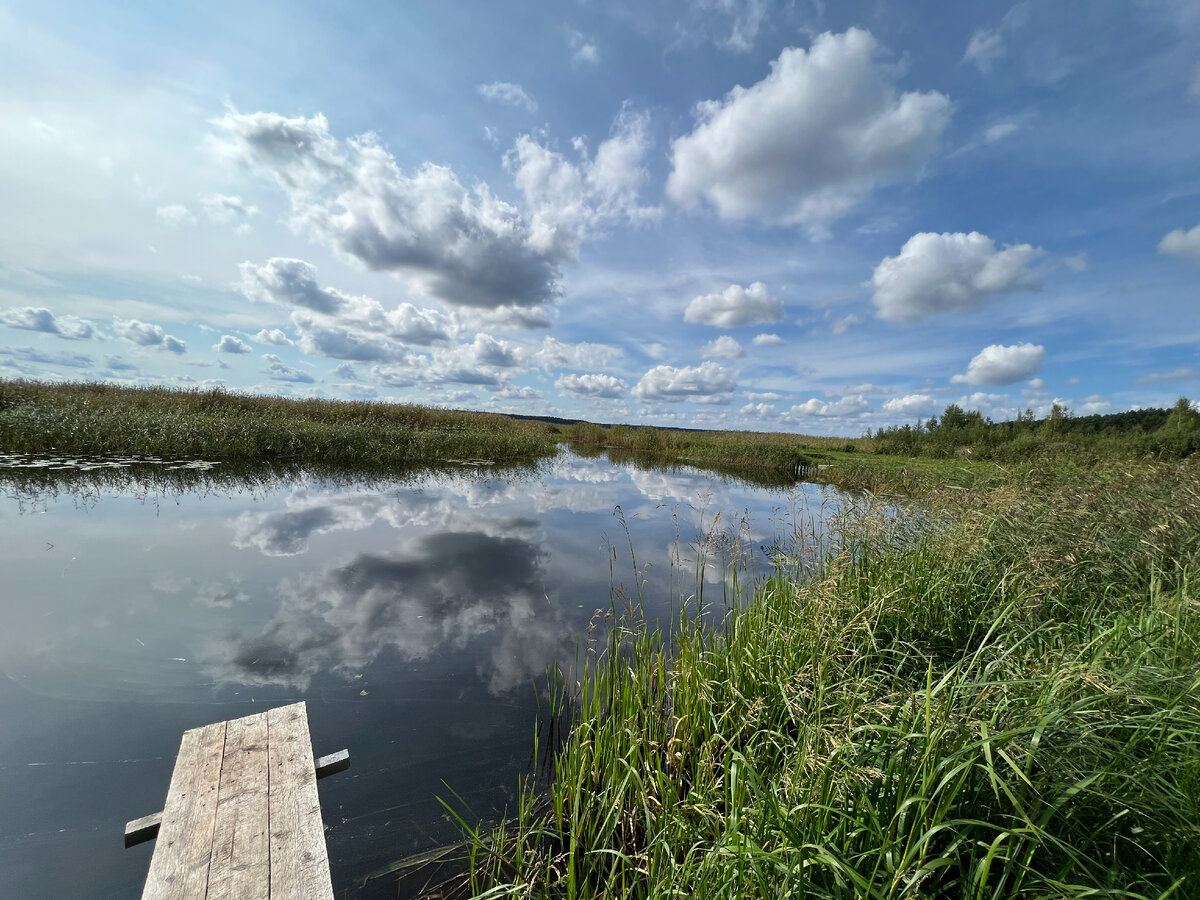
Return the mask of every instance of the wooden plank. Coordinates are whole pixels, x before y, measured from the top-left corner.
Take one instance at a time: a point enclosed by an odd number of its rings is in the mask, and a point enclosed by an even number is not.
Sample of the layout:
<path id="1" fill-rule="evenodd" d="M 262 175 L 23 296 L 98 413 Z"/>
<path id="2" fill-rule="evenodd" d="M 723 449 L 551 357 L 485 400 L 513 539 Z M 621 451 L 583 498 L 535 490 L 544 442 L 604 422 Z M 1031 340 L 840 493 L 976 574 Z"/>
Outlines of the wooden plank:
<path id="1" fill-rule="evenodd" d="M 318 780 L 345 770 L 350 767 L 349 749 L 344 749 L 319 758 L 315 760 L 315 775 Z"/>
<path id="2" fill-rule="evenodd" d="M 184 732 L 168 792 L 158 839 L 143 894 L 143 900 L 165 900 L 169 898 L 203 898 L 206 892 L 220 772 L 227 723 L 222 722 Z"/>
<path id="3" fill-rule="evenodd" d="M 207 899 L 215 900 L 268 900 L 270 887 L 268 792 L 268 719 L 265 713 L 230 721 L 227 730 L 211 850 Z"/>
<path id="4" fill-rule="evenodd" d="M 272 900 L 333 900 L 333 896 L 305 705 L 304 701 L 268 711 L 269 757 L 270 874 Z"/>
<path id="5" fill-rule="evenodd" d="M 126 848 L 154 839 L 158 834 L 162 819 L 163 813 L 160 811 L 126 823 L 124 839 Z"/>

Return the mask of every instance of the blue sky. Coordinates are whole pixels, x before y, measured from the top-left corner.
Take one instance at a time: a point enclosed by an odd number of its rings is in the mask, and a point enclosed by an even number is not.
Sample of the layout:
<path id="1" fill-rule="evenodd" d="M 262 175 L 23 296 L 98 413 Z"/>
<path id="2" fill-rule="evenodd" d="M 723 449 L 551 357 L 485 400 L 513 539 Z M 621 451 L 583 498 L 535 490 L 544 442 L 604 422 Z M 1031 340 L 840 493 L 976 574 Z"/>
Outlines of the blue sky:
<path id="1" fill-rule="evenodd" d="M 1063 402 L 1078 414 L 1165 405 L 1200 392 L 1200 11 L 1192 0 L 989 4 L 721 1 L 647 2 L 312 4 L 114 4 L 0 4 L 0 376 L 209 387 L 296 396 L 390 400 L 613 421 L 843 434 L 929 417 L 953 401 L 1000 419 Z"/>

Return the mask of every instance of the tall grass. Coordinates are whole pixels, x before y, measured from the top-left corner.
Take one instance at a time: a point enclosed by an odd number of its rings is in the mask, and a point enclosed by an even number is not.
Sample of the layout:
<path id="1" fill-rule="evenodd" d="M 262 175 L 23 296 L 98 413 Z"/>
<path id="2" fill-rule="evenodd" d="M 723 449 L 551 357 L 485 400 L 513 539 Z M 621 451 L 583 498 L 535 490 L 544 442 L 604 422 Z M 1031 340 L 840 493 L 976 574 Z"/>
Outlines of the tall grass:
<path id="1" fill-rule="evenodd" d="M 870 449 L 871 441 L 865 438 L 839 438 L 777 433 L 764 433 L 741 431 L 694 431 L 623 425 L 605 426 L 583 423 L 565 427 L 562 436 L 575 447 L 595 447 L 632 453 L 645 458 L 686 462 L 708 468 L 744 471 L 775 471 L 794 475 L 798 466 L 817 464 L 826 460 L 828 451 L 854 452 Z"/>
<path id="2" fill-rule="evenodd" d="M 783 567 L 759 584 L 754 602 L 730 606 L 716 627 L 694 604 L 684 604 L 670 634 L 630 613 L 590 653 L 578 681 L 552 696 L 571 730 L 544 791 L 528 785 L 513 820 L 491 831 L 472 831 L 472 890 L 484 896 L 944 898 L 1200 896 L 1200 605 L 1194 589 L 1200 554 L 1200 464 L 1185 462 L 1041 468 L 950 489 L 926 482 L 923 514 L 913 519 L 866 502 L 836 519 L 816 568 L 802 566 L 811 544 L 780 554 Z"/>
<path id="3" fill-rule="evenodd" d="M 250 396 L 222 391 L 181 391 L 162 388 L 128 388 L 95 383 L 47 384 L 0 380 L 0 450 L 84 454 L 132 454 L 241 462 L 279 462 L 302 461 L 336 465 L 422 467 L 464 460 L 508 461 L 552 456 L 556 448 L 552 427 L 542 422 L 517 420 L 497 414 L 454 411 L 411 405 Z"/>

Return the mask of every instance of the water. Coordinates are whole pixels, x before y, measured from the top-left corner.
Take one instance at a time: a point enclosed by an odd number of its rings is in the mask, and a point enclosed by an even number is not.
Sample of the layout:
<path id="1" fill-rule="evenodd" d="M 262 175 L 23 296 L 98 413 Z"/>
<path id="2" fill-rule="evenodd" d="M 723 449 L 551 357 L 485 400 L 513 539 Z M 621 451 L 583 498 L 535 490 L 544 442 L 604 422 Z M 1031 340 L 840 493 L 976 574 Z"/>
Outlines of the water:
<path id="1" fill-rule="evenodd" d="M 655 470 L 564 453 L 535 472 L 495 475 L 480 471 L 369 483 L 336 482 L 314 478 L 182 491 L 90 476 L 68 488 L 1 488 L 0 533 L 0 897 L 121 898 L 139 897 L 154 843 L 123 850 L 123 823 L 161 809 L 182 731 L 305 698 L 317 756 L 349 747 L 353 767 L 319 783 L 335 893 L 352 897 L 386 895 L 390 880 L 380 874 L 407 856 L 453 841 L 459 834 L 436 797 L 458 794 L 478 818 L 493 817 L 509 802 L 534 753 L 538 682 L 551 664 L 571 668 L 578 648 L 614 602 L 643 593 L 647 616 L 667 619 L 680 597 L 698 592 L 718 608 L 727 601 L 728 563 L 735 556 L 760 575 L 770 567 L 762 547 L 833 499 L 813 484 L 770 490 L 689 469 Z M 48 468 L 78 474 L 79 464 L 57 462 Z"/>

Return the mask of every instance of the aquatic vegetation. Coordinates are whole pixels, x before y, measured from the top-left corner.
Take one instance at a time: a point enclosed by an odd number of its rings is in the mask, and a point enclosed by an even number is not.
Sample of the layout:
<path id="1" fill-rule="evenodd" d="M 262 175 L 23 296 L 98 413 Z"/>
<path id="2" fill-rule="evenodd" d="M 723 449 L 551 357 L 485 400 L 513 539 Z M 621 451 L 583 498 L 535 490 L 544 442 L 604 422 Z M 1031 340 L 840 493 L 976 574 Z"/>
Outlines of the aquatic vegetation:
<path id="1" fill-rule="evenodd" d="M 670 633 L 630 611 L 599 645 L 586 648 L 587 664 L 575 685 L 552 680 L 551 704 L 569 731 L 546 787 L 529 783 L 510 821 L 494 828 L 469 828 L 472 891 L 483 896 L 608 897 L 1185 897 L 1200 891 L 1200 604 L 1194 588 L 1200 553 L 1200 464 L 1186 460 L 1086 467 L 1064 463 L 1021 470 L 893 467 L 875 475 L 879 489 L 897 476 L 924 496 L 919 518 L 896 515 L 867 500 L 839 517 L 816 567 L 798 565 L 805 553 L 782 554 L 783 568 L 759 583 L 753 603 L 729 606 L 716 628 L 687 603 Z"/>
<path id="2" fill-rule="evenodd" d="M 84 454 L 135 454 L 167 458 L 252 462 L 306 462 L 331 465 L 419 467 L 442 464 L 491 463 L 553 456 L 556 442 L 549 424 L 480 412 L 453 411 L 413 405 L 252 396 L 218 390 L 183 391 L 160 388 L 128 388 L 96 383 L 47 384 L 0 380 L 0 450 Z"/>

